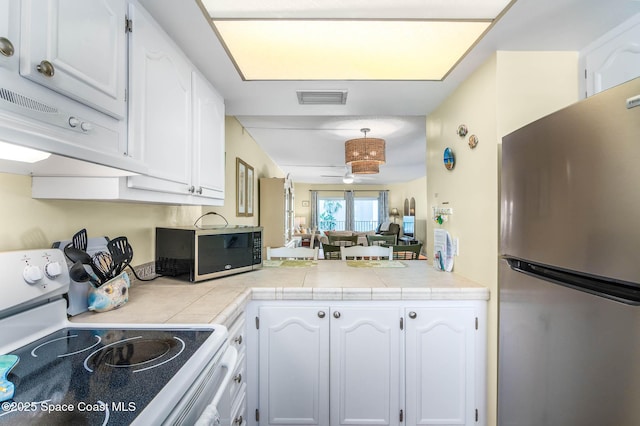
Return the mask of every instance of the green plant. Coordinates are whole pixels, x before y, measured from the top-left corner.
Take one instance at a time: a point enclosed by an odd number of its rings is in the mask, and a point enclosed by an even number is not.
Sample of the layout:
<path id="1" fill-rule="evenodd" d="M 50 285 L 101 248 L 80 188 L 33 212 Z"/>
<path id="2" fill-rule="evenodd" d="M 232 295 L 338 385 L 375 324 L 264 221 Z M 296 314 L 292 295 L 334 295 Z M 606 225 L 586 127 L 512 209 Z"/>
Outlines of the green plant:
<path id="1" fill-rule="evenodd" d="M 336 213 L 342 209 L 342 204 L 340 200 L 328 200 L 323 203 L 324 210 L 319 214 L 319 218 L 322 223 L 324 228 L 328 230 L 334 230 L 336 226 L 336 219 L 334 215 Z"/>

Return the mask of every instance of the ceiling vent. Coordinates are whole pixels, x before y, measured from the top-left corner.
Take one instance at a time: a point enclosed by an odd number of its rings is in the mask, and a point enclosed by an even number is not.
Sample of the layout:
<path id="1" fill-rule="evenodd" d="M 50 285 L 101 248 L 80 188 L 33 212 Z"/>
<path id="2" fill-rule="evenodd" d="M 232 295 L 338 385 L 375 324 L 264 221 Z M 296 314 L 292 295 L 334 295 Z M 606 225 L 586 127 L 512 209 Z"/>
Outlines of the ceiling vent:
<path id="1" fill-rule="evenodd" d="M 348 91 L 346 90 L 300 90 L 296 91 L 299 104 L 304 105 L 344 105 L 346 102 Z"/>

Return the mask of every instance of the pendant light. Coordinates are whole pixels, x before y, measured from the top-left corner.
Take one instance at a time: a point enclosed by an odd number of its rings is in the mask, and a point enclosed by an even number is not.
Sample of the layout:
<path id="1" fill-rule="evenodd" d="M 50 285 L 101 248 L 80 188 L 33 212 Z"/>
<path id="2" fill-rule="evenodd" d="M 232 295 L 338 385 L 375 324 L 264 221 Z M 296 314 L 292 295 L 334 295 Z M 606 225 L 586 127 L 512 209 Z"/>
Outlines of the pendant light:
<path id="1" fill-rule="evenodd" d="M 367 133 L 371 130 L 368 128 L 362 128 L 361 131 L 365 136 L 362 138 L 352 139 L 345 142 L 345 163 L 351 165 L 353 174 L 370 174 L 379 173 L 379 164 L 385 164 L 386 160 L 385 153 L 385 140 L 378 138 L 367 138 Z"/>

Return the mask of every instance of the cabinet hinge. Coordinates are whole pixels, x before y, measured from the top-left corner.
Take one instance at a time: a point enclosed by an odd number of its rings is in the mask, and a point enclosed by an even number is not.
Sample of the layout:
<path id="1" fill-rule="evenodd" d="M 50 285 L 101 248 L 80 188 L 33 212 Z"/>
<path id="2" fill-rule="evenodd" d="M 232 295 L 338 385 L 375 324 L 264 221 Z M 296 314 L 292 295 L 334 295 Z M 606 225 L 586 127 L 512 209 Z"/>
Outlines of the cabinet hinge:
<path id="1" fill-rule="evenodd" d="M 478 422 L 479 420 L 479 414 L 478 409 L 475 409 L 475 421 Z"/>
<path id="2" fill-rule="evenodd" d="M 255 319 L 255 323 L 256 329 L 259 329 L 259 317 L 256 316 Z"/>
<path id="3" fill-rule="evenodd" d="M 403 422 L 403 410 L 400 410 L 399 417 L 399 421 L 402 422 Z"/>
<path id="4" fill-rule="evenodd" d="M 255 420 L 258 421 L 260 420 L 259 409 L 256 409 L 255 412 Z"/>
<path id="5" fill-rule="evenodd" d="M 475 329 L 478 330 L 479 328 L 479 321 L 477 316 L 475 319 Z"/>
<path id="6" fill-rule="evenodd" d="M 400 320 L 400 330 L 403 330 L 404 324 L 404 318 L 401 317 Z"/>
<path id="7" fill-rule="evenodd" d="M 125 33 L 131 33 L 132 31 L 132 20 L 125 16 Z"/>

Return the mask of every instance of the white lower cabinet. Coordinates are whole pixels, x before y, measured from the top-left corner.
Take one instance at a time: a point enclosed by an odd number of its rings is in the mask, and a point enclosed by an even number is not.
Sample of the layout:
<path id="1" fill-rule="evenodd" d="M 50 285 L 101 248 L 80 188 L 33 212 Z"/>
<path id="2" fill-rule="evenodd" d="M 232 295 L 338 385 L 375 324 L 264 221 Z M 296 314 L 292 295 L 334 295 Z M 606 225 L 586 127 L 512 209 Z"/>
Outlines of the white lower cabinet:
<path id="1" fill-rule="evenodd" d="M 478 353 L 476 322 L 477 312 L 473 307 L 442 306 L 444 307 L 409 307 L 405 309 L 406 317 L 405 357 L 406 361 L 406 425 L 469 425 L 476 424 L 477 409 L 484 408 L 478 405 L 478 396 L 483 394 L 483 389 L 476 386 L 478 373 L 483 372 L 484 353 Z"/>
<path id="2" fill-rule="evenodd" d="M 392 307 L 356 307 L 347 306 L 332 308 L 330 322 L 330 425 L 399 425 L 400 419 L 401 332 L 400 327 L 401 309 Z"/>
<path id="3" fill-rule="evenodd" d="M 249 425 L 397 425 L 484 425 L 485 419 L 486 301 L 401 301 L 381 303 L 367 302 L 265 302 L 251 302 L 247 312 L 256 322 L 247 329 L 248 388 L 247 399 Z"/>
<path id="4" fill-rule="evenodd" d="M 259 413 L 260 425 L 290 425 L 294 424 L 329 425 L 329 307 L 273 307 L 267 306 L 259 309 L 259 379 Z"/>

